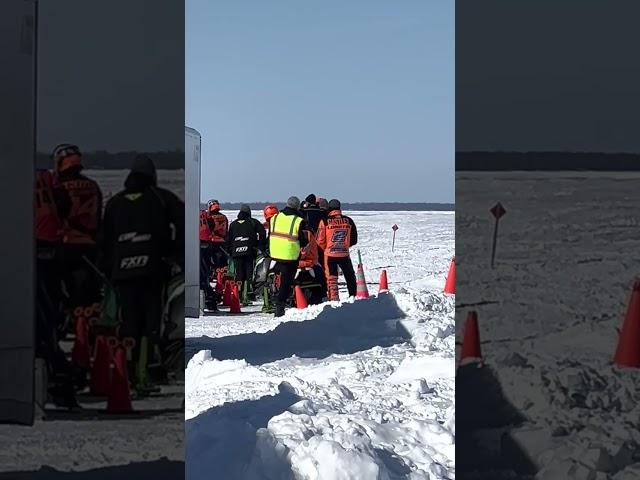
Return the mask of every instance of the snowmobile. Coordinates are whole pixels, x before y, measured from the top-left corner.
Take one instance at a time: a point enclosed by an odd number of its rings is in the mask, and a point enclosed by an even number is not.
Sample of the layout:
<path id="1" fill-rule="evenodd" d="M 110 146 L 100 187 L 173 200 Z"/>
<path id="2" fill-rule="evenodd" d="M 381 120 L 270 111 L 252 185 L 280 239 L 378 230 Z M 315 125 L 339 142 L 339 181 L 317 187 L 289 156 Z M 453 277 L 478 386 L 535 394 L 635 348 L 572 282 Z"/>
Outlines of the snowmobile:
<path id="1" fill-rule="evenodd" d="M 159 352 L 160 365 L 164 371 L 174 375 L 179 379 L 184 379 L 184 370 L 185 366 L 184 357 L 184 344 L 185 322 L 184 312 L 185 302 L 185 279 L 183 271 L 176 271 L 170 280 L 165 290 L 165 301 L 163 311 L 161 333 L 161 339 L 158 346 Z"/>
<path id="2" fill-rule="evenodd" d="M 257 259 L 254 271 L 254 280 L 253 285 L 254 291 L 263 299 L 263 306 L 262 311 L 266 313 L 273 313 L 275 310 L 274 301 L 279 285 L 279 278 L 274 269 L 276 262 L 269 257 L 261 254 Z M 310 305 L 322 303 L 326 295 L 326 283 L 324 273 L 322 269 L 318 264 L 313 267 L 298 269 L 295 277 L 294 286 L 300 286 L 307 300 Z M 292 294 L 285 304 L 289 307 L 295 306 L 295 296 Z"/>

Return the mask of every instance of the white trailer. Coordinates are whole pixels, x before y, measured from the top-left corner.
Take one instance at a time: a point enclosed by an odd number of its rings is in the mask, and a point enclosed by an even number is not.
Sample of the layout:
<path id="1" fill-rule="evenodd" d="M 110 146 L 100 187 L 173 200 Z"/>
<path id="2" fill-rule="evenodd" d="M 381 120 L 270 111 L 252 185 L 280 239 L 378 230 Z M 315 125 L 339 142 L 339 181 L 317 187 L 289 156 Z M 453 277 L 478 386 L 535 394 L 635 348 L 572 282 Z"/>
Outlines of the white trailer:
<path id="1" fill-rule="evenodd" d="M 184 313 L 185 317 L 195 318 L 199 317 L 200 309 L 200 292 L 199 279 L 200 257 L 199 232 L 200 190 L 201 166 L 201 134 L 191 127 L 185 127 L 185 308 Z"/>

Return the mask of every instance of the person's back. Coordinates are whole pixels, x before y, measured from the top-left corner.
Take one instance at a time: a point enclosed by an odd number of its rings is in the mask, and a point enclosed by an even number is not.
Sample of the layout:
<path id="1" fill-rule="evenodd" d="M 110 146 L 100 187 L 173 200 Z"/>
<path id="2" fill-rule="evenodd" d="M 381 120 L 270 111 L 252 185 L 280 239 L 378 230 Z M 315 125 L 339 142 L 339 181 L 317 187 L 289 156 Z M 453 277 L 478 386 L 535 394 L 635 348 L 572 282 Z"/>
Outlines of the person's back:
<path id="1" fill-rule="evenodd" d="M 255 254 L 254 250 L 258 243 L 258 233 L 256 230 L 255 224 L 249 213 L 245 209 L 241 209 L 236 220 L 233 221 L 229 226 L 227 237 L 227 244 L 229 248 L 229 254 L 234 258 L 250 256 Z"/>
<path id="2" fill-rule="evenodd" d="M 315 195 L 311 194 L 306 197 L 305 202 L 302 202 L 301 209 L 302 215 L 306 222 L 308 227 L 315 233 L 316 233 L 320 222 L 325 216 L 322 210 L 317 204 Z"/>
<path id="3" fill-rule="evenodd" d="M 125 182 L 125 189 L 110 199 L 105 208 L 103 250 L 106 262 L 110 265 L 109 273 L 112 279 L 117 281 L 132 278 L 155 276 L 165 273 L 167 267 L 166 259 L 171 258 L 182 264 L 185 253 L 180 252 L 181 236 L 179 232 L 183 227 L 180 222 L 178 211 L 183 204 L 173 193 L 154 185 L 143 175 L 132 173 Z"/>
<path id="4" fill-rule="evenodd" d="M 88 262 L 95 263 L 97 256 L 97 245 L 102 213 L 102 194 L 97 183 L 83 174 L 82 156 L 78 147 L 70 144 L 60 144 L 53 151 L 52 156 L 55 172 L 55 182 L 65 193 L 69 201 L 69 207 L 63 222 L 63 254 L 65 285 L 69 295 L 69 306 L 71 311 L 75 311 L 77 306 L 86 307 L 100 300 L 100 281 Z"/>
<path id="5" fill-rule="evenodd" d="M 355 224 L 351 218 L 342 214 L 340 202 L 334 199 L 329 202 L 329 209 L 327 219 L 321 221 L 318 231 L 318 243 L 323 252 L 328 288 L 329 300 L 339 300 L 337 283 L 338 267 L 344 274 L 350 296 L 356 296 L 356 281 L 355 274 L 350 257 L 349 248 L 357 244 L 357 230 Z"/>
<path id="6" fill-rule="evenodd" d="M 64 230 L 64 243 L 70 245 L 92 245 L 96 244 L 102 213 L 102 192 L 96 182 L 82 174 L 83 168 L 80 151 L 77 146 L 68 144 L 60 144 L 54 151 L 52 155 L 54 162 L 58 183 L 67 193 L 71 202 L 70 208 L 66 218 Z"/>
<path id="7" fill-rule="evenodd" d="M 221 245 L 225 243 L 229 224 L 227 216 L 220 212 L 220 206 L 218 200 L 211 200 L 208 205 L 208 221 L 211 234 L 211 242 L 218 245 Z"/>
<path id="8" fill-rule="evenodd" d="M 106 206 L 102 242 L 104 256 L 103 265 L 111 279 L 116 290 L 122 319 L 117 333 L 121 339 L 134 338 L 134 349 L 128 366 L 138 392 L 146 392 L 149 385 L 147 370 L 148 362 L 153 359 L 156 344 L 160 338 L 162 315 L 163 292 L 169 280 L 172 264 L 178 264 L 184 271 L 184 203 L 171 192 L 157 186 L 155 166 L 150 158 L 141 155 L 136 158 L 123 190 L 110 199 Z"/>
<path id="9" fill-rule="evenodd" d="M 263 226 L 258 220 L 251 217 L 251 211 L 249 205 L 243 205 L 239 211 L 237 219 L 230 224 L 227 236 L 227 246 L 230 254 L 234 262 L 236 280 L 241 282 L 242 301 L 245 305 L 249 303 L 249 294 L 253 294 L 252 287 L 254 268 L 254 264 L 257 254 L 257 249 L 262 248 L 265 240 L 265 232 Z"/>
<path id="10" fill-rule="evenodd" d="M 299 211 L 300 203 L 298 197 L 292 196 L 287 200 L 287 206 L 280 212 L 270 217 L 269 240 L 268 246 L 270 257 L 276 261 L 276 271 L 279 278 L 280 287 L 276 298 L 275 313 L 276 317 L 284 315 L 286 301 L 290 296 L 297 269 L 301 251 L 308 243 L 306 232 L 308 228 Z"/>

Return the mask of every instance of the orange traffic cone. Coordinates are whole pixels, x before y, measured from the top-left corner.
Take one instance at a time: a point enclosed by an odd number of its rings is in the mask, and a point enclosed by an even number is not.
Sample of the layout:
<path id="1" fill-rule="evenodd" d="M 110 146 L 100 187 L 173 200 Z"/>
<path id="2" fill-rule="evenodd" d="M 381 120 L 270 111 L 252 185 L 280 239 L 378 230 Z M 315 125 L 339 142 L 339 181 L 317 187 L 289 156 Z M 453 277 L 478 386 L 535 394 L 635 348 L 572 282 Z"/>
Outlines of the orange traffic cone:
<path id="1" fill-rule="evenodd" d="M 296 307 L 299 309 L 304 309 L 308 307 L 308 303 L 306 298 L 300 286 L 296 286 L 295 289 L 295 293 Z"/>
<path id="2" fill-rule="evenodd" d="M 224 291 L 223 271 L 219 269 L 216 275 L 216 283 L 215 290 L 218 294 L 219 295 L 223 295 Z"/>
<path id="3" fill-rule="evenodd" d="M 358 264 L 356 278 L 357 276 L 357 287 L 356 298 L 368 298 L 369 296 L 365 278 L 362 264 Z"/>
<path id="4" fill-rule="evenodd" d="M 456 270 L 455 259 L 455 255 L 451 260 L 449 269 L 444 288 L 444 292 L 448 294 L 455 294 L 455 274 Z"/>
<path id="5" fill-rule="evenodd" d="M 75 329 L 75 339 L 72 351 L 72 362 L 76 365 L 87 370 L 90 366 L 90 352 L 87 320 L 82 314 L 76 318 Z"/>
<path id="6" fill-rule="evenodd" d="M 236 283 L 233 283 L 230 296 L 230 313 L 241 313 L 240 303 L 239 298 L 239 294 L 238 287 Z"/>
<path id="7" fill-rule="evenodd" d="M 223 299 L 223 305 L 226 306 L 230 306 L 231 304 L 231 300 L 232 290 L 231 281 L 227 280 L 224 284 Z"/>
<path id="8" fill-rule="evenodd" d="M 379 293 L 385 292 L 388 291 L 388 286 L 387 275 L 386 270 L 382 270 L 379 282 Z"/>
<path id="9" fill-rule="evenodd" d="M 477 312 L 475 311 L 469 311 L 465 324 L 464 331 L 464 335 L 460 357 L 460 361 L 468 359 L 478 359 L 482 357 L 481 353 Z"/>
<path id="10" fill-rule="evenodd" d="M 131 401 L 129 389 L 129 383 L 127 367 L 127 357 L 125 348 L 122 345 L 115 348 L 115 355 L 107 405 L 107 412 L 112 413 L 127 413 L 133 411 Z"/>
<path id="11" fill-rule="evenodd" d="M 107 340 L 104 336 L 98 336 L 96 339 L 96 343 L 95 354 L 91 372 L 90 383 L 90 390 L 92 395 L 107 395 L 109 391 L 111 380 L 110 378 L 111 374 L 112 352 Z"/>
<path id="12" fill-rule="evenodd" d="M 615 365 L 622 367 L 632 367 L 636 368 L 640 367 L 640 278 L 637 278 L 634 283 L 621 332 L 620 333 L 617 347 L 613 361 Z"/>

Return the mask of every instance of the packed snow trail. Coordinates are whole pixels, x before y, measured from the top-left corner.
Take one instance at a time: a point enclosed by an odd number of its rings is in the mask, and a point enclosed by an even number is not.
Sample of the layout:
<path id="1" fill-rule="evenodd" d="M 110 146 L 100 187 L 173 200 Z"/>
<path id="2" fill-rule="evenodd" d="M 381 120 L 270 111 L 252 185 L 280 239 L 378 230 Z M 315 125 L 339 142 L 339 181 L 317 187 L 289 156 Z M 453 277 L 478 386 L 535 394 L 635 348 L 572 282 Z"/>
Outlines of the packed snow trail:
<path id="1" fill-rule="evenodd" d="M 638 175 L 629 173 L 591 172 L 531 172 L 477 173 L 461 172 L 456 179 L 457 187 L 465 193 L 457 204 L 456 216 L 460 231 L 457 244 L 459 267 L 457 294 L 461 303 L 477 305 L 484 361 L 495 371 L 505 397 L 524 417 L 524 421 L 510 429 L 509 436 L 515 439 L 537 469 L 539 479 L 611 478 L 617 480 L 637 478 L 640 470 L 640 435 L 637 426 L 640 415 L 640 375 L 636 369 L 621 369 L 611 366 L 617 340 L 617 329 L 621 327 L 634 278 L 640 270 L 637 206 Z M 493 219 L 488 210 L 499 200 L 508 212 L 501 221 L 495 270 L 489 268 Z M 458 310 L 458 325 L 462 326 L 469 308 Z M 500 439 L 488 431 L 493 437 L 499 454 Z M 503 458 L 512 457 L 511 452 L 504 450 Z M 492 471 L 492 478 L 501 478 Z"/>
<path id="2" fill-rule="evenodd" d="M 333 302 L 301 310 L 291 309 L 280 319 L 260 313 L 258 305 L 243 309 L 243 315 L 216 314 L 186 321 L 187 351 L 186 391 L 187 473 L 189 479 L 212 478 L 257 479 L 405 479 L 454 478 L 454 298 L 441 293 L 453 249 L 453 215 L 449 213 L 418 212 L 350 213 L 358 226 L 366 278 L 372 298 L 353 301 Z M 381 267 L 388 270 L 391 293 L 376 294 Z M 390 253 L 393 223 L 399 224 L 395 252 Z"/>

